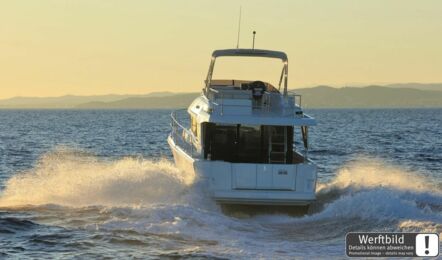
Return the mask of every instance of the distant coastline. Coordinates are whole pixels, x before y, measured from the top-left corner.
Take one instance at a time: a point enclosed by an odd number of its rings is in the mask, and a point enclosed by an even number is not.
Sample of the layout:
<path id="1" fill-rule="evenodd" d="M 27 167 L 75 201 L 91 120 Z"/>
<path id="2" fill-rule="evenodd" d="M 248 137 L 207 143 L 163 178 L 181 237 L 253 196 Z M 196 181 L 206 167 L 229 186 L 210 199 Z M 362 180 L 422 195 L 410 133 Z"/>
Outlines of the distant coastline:
<path id="1" fill-rule="evenodd" d="M 295 92 L 302 95 L 302 106 L 306 108 L 438 108 L 442 107 L 442 84 L 429 84 L 408 83 L 404 84 L 394 84 L 383 86 L 349 87 L 335 88 L 327 86 L 320 86 L 309 88 L 292 89 Z M 70 95 L 58 97 L 17 97 L 0 100 L 0 109 L 162 109 L 185 108 L 200 93 L 187 93 L 155 92 L 144 95 L 113 95 L 91 96 L 78 96 Z"/>

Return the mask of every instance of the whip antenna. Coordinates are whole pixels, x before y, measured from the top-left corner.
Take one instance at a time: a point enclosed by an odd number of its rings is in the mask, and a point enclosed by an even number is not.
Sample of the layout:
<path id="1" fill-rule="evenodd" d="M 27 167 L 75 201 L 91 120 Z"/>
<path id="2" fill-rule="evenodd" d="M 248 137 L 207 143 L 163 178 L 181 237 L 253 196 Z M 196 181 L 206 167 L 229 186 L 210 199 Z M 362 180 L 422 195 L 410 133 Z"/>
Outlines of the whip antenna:
<path id="1" fill-rule="evenodd" d="M 241 21 L 242 7 L 240 6 L 239 18 L 238 27 L 237 41 L 237 45 L 236 47 L 238 50 L 239 46 L 240 34 L 241 25 Z"/>

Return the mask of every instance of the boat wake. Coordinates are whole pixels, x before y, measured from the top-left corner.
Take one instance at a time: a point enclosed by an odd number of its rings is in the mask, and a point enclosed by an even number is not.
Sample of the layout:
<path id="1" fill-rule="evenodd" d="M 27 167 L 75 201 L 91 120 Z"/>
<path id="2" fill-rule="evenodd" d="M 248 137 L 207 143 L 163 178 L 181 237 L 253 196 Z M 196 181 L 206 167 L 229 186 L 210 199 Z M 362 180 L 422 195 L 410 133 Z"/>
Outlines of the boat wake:
<path id="1" fill-rule="evenodd" d="M 141 158 L 126 158 L 111 161 L 100 159 L 93 155 L 67 149 L 59 149 L 43 156 L 32 170 L 14 175 L 6 183 L 0 197 L 0 211 L 13 212 L 26 212 L 26 219 L 36 223 L 77 229 L 124 234 L 137 237 L 127 241 L 142 240 L 144 236 L 154 237 L 160 246 L 170 246 L 166 241 L 174 241 L 174 250 L 192 250 L 210 252 L 210 256 L 234 257 L 239 255 L 248 257 L 304 256 L 321 254 L 342 255 L 343 236 L 350 231 L 375 231 L 442 232 L 442 194 L 439 187 L 424 177 L 375 160 L 360 160 L 344 166 L 332 181 L 318 185 L 317 192 L 318 201 L 311 207 L 309 214 L 303 217 L 293 217 L 285 215 L 261 215 L 245 218 L 226 216 L 209 198 L 194 176 L 182 173 L 167 160 L 154 161 Z M 311 250 L 319 241 L 324 241 L 325 245 L 319 249 Z"/>
<path id="2" fill-rule="evenodd" d="M 157 203 L 169 204 L 179 202 L 185 194 L 190 184 L 194 182 L 195 176 L 183 174 L 168 161 L 164 159 L 155 161 L 138 158 L 125 158 L 113 161 L 103 160 L 93 155 L 80 151 L 64 148 L 60 148 L 41 157 L 33 169 L 15 175 L 8 180 L 0 198 L 0 207 L 51 204 L 73 207 L 99 206 L 145 206 Z"/>

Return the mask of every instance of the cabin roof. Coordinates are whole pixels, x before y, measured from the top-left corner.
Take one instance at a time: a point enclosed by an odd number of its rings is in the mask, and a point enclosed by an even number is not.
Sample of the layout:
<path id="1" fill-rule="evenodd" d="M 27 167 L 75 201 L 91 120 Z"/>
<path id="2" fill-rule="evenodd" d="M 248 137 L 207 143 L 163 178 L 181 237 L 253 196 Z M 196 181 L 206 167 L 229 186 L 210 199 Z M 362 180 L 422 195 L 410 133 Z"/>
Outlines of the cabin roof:
<path id="1" fill-rule="evenodd" d="M 216 50 L 212 53 L 212 57 L 215 58 L 225 56 L 235 56 L 256 57 L 273 58 L 280 59 L 284 62 L 288 61 L 287 55 L 283 52 L 279 51 L 268 50 L 258 49 L 224 49 L 222 50 Z"/>

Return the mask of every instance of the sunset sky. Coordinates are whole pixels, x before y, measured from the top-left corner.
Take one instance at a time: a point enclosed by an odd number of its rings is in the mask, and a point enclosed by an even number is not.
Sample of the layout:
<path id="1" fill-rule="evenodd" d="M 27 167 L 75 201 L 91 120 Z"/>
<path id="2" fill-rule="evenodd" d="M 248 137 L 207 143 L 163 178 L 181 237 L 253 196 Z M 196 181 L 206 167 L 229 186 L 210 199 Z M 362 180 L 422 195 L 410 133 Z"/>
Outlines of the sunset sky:
<path id="1" fill-rule="evenodd" d="M 252 42 L 251 31 L 257 30 L 256 47 L 286 51 L 289 57 L 290 71 L 289 86 L 293 88 L 325 84 L 333 86 L 412 82 L 429 83 L 442 82 L 442 0 L 380 0 L 358 1 L 353 0 L 319 1 L 306 0 L 270 1 L 210 1 L 82 0 L 28 0 L 0 0 L 0 99 L 16 96 L 43 96 L 109 94 L 143 94 L 156 91 L 195 92 L 201 90 L 209 63 L 211 52 L 215 49 L 234 48 L 236 44 L 239 8 L 243 9 L 240 47 L 249 48 Z"/>

